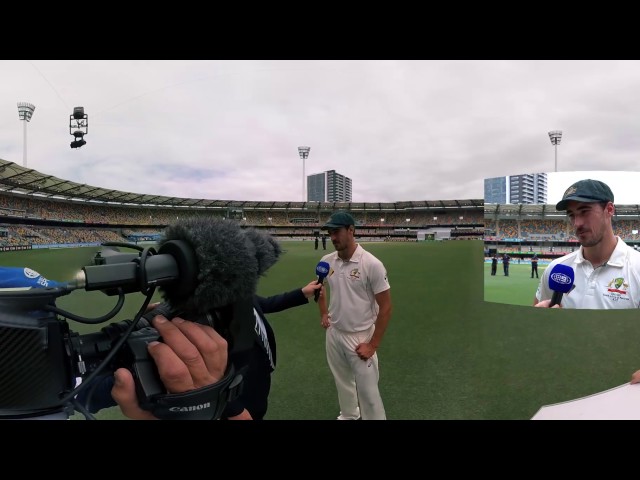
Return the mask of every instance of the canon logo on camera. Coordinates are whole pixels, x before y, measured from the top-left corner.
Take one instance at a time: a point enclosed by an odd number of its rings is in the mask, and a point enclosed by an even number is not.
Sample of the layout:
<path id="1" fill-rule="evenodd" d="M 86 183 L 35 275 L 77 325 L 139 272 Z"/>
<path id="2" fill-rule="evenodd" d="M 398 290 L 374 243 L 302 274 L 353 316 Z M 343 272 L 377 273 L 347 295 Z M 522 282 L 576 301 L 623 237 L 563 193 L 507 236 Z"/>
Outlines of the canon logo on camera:
<path id="1" fill-rule="evenodd" d="M 206 402 L 206 403 L 198 405 L 193 406 L 181 407 L 171 407 L 169 410 L 172 412 L 186 412 L 204 410 L 202 409 L 210 408 L 211 406 L 210 402 Z"/>

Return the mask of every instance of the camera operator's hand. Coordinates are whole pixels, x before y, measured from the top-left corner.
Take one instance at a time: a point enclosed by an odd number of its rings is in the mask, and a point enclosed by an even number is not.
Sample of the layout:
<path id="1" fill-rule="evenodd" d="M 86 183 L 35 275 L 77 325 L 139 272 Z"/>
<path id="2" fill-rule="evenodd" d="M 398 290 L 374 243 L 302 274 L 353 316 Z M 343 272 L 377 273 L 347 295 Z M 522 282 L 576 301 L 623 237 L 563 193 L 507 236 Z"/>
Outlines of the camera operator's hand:
<path id="1" fill-rule="evenodd" d="M 153 325 L 165 342 L 149 342 L 148 352 L 156 364 L 160 378 L 169 393 L 181 393 L 216 383 L 223 378 L 227 365 L 228 348 L 226 340 L 211 327 L 195 323 L 176 317 L 171 321 L 160 315 L 153 318 Z M 127 368 L 120 368 L 114 372 L 115 384 L 110 394 L 120 407 L 124 415 L 132 419 L 157 419 L 151 413 L 141 408 L 138 403 L 133 376 Z"/>
<path id="2" fill-rule="evenodd" d="M 147 307 L 145 311 L 145 313 L 149 312 L 157 308 L 162 302 L 157 302 L 153 303 L 150 303 Z"/>

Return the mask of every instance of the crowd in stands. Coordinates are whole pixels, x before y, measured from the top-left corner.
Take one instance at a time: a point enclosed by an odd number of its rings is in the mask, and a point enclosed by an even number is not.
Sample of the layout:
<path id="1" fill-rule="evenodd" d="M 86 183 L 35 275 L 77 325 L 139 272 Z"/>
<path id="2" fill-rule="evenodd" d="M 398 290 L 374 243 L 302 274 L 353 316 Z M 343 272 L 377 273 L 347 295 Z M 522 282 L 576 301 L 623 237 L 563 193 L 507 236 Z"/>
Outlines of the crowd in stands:
<path id="1" fill-rule="evenodd" d="M 531 219 L 521 220 L 507 219 L 498 221 L 485 219 L 485 240 L 502 240 L 506 239 L 515 240 L 561 241 L 578 242 L 573 230 L 568 220 L 551 220 Z M 618 220 L 614 218 L 613 223 L 614 233 L 626 241 L 640 241 L 640 218 L 635 220 Z"/>
<path id="2" fill-rule="evenodd" d="M 228 217 L 227 208 L 211 209 L 199 209 L 148 207 L 141 207 L 74 202 L 17 195 L 2 193 L 0 197 L 0 216 L 6 216 L 44 220 L 106 225 L 167 225 L 175 220 L 187 216 L 200 215 Z M 392 211 L 359 211 L 351 212 L 359 226 L 422 227 L 433 225 L 454 225 L 461 226 L 482 224 L 484 213 L 480 208 L 452 211 L 422 210 Z M 328 219 L 332 212 L 317 212 L 301 210 L 256 210 L 245 208 L 236 219 L 250 225 L 265 227 L 270 226 L 320 226 Z"/>
<path id="3" fill-rule="evenodd" d="M 331 213 L 308 210 L 295 210 L 236 208 L 200 209 L 113 205 L 77 202 L 4 193 L 0 193 L 0 220 L 7 219 L 4 233 L 0 233 L 0 246 L 13 245 L 41 245 L 61 243 L 101 243 L 107 241 L 129 241 L 140 238 L 157 238 L 165 226 L 181 218 L 196 216 L 213 216 L 232 219 L 248 226 L 254 226 L 276 236 L 313 240 Z M 492 241 L 538 241 L 577 242 L 568 220 L 522 219 L 485 219 L 483 210 L 479 208 L 450 210 L 405 210 L 399 211 L 377 210 L 352 211 L 360 238 L 384 241 L 415 241 L 417 230 L 439 227 L 451 228 L 451 238 Z M 613 219 L 614 232 L 626 241 L 640 241 L 640 219 Z M 68 226 L 41 225 L 48 222 L 65 222 Z M 35 219 L 40 226 L 33 226 Z"/>
<path id="4" fill-rule="evenodd" d="M 529 219 L 485 219 L 485 233 L 484 240 L 486 248 L 495 248 L 500 253 L 507 253 L 516 257 L 527 257 L 536 252 L 542 258 L 546 256 L 552 258 L 570 253 L 579 247 L 578 240 L 570 223 L 567 219 L 555 220 Z M 640 242 L 640 217 L 635 219 L 619 219 L 614 217 L 613 222 L 614 234 L 620 236 L 626 243 Z"/>
<path id="5" fill-rule="evenodd" d="M 568 222 L 561 220 L 543 220 L 538 219 L 534 220 L 522 220 L 519 225 L 521 238 L 531 237 L 534 238 L 536 237 L 552 239 L 561 239 L 567 234 L 569 226 Z"/>
<path id="6" fill-rule="evenodd" d="M 4 218 L 5 225 L 0 227 L 0 247 L 80 243 L 100 243 L 108 241 L 128 242 L 140 239 L 157 239 L 164 227 L 179 219 L 207 216 L 227 218 L 283 238 L 314 239 L 332 212 L 305 209 L 223 208 L 198 208 L 135 206 L 83 202 L 16 194 L 9 192 L 0 192 L 0 223 Z M 359 238 L 375 241 L 417 241 L 417 230 L 438 227 L 465 230 L 459 239 L 482 239 L 484 215 L 482 208 L 470 207 L 461 209 L 423 210 L 403 209 L 395 211 L 377 210 L 351 211 L 357 223 Z"/>
<path id="7" fill-rule="evenodd" d="M 47 228 L 31 226 L 17 225 L 2 225 L 2 234 L 0 237 L 0 246 L 39 245 L 76 244 L 82 243 L 99 244 L 105 242 L 125 242 L 128 240 L 116 231 L 105 229 L 67 228 Z"/>
<path id="8" fill-rule="evenodd" d="M 75 242 L 121 241 L 130 237 L 133 233 L 157 236 L 164 226 L 178 219 L 193 216 L 215 216 L 227 218 L 229 210 L 225 208 L 215 209 L 199 209 L 144 207 L 72 202 L 4 193 L 0 195 L 0 217 L 25 219 L 25 225 L 10 228 L 10 234 L 0 240 L 0 244 L 30 243 L 34 244 L 61 243 L 69 239 Z M 476 208 L 451 211 L 420 210 L 386 211 L 367 210 L 351 212 L 355 219 L 361 236 L 373 238 L 403 240 L 411 237 L 398 237 L 398 231 L 447 226 L 454 230 L 459 227 L 474 229 L 472 233 L 461 236 L 466 239 L 537 241 L 578 242 L 567 219 L 485 219 L 483 210 Z M 312 238 L 331 213 L 305 210 L 250 209 L 235 209 L 235 215 L 231 218 L 248 226 L 255 226 L 275 235 L 298 237 L 303 236 Z M 615 234 L 627 241 L 640 241 L 640 219 L 618 219 L 614 217 L 613 225 Z M 84 227 L 96 224 L 96 229 L 78 228 L 37 228 L 28 226 L 31 219 L 69 223 Z M 484 223 L 484 236 L 477 233 Z"/>

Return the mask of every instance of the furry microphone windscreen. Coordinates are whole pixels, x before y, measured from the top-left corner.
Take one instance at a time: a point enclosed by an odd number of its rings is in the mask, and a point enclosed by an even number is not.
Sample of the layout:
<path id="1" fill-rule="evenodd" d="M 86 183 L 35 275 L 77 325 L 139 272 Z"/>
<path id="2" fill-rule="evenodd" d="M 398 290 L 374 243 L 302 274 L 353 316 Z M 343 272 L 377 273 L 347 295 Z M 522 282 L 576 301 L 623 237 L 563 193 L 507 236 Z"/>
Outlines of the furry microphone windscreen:
<path id="1" fill-rule="evenodd" d="M 244 231 L 254 245 L 256 250 L 256 258 L 258 262 L 258 275 L 263 275 L 272 265 L 276 263 L 283 250 L 273 236 L 263 233 L 253 228 L 247 228 Z"/>
<path id="2" fill-rule="evenodd" d="M 176 307 L 190 312 L 205 313 L 211 310 L 227 306 L 241 299 L 252 299 L 256 291 L 259 277 L 278 260 L 281 250 L 277 242 L 269 235 L 250 228 L 245 230 L 237 222 L 216 217 L 203 217 L 182 219 L 167 227 L 158 245 L 161 249 L 163 244 L 172 240 L 183 240 L 193 248 L 198 262 L 198 284 L 193 293 L 185 298 L 180 298 L 173 294 L 170 287 L 159 287 L 164 299 Z"/>

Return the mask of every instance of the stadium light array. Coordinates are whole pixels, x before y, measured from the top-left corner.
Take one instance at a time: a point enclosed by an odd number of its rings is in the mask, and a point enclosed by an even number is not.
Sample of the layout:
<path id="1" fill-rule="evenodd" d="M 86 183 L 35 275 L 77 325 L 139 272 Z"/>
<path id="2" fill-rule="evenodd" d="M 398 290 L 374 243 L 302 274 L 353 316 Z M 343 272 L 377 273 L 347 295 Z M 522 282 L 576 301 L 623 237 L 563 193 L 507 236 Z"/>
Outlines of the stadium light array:
<path id="1" fill-rule="evenodd" d="M 70 143 L 71 148 L 79 148 L 87 143 L 84 139 L 84 135 L 88 134 L 88 115 L 84 113 L 84 107 L 74 107 L 73 113 L 70 116 L 70 124 L 69 122 L 70 134 L 74 136 L 74 141 Z"/>
<path id="2" fill-rule="evenodd" d="M 19 118 L 20 120 L 24 121 L 23 136 L 23 165 L 26 169 L 27 165 L 27 122 L 30 122 L 32 116 L 35 109 L 35 105 L 25 102 L 18 102 L 17 105 L 18 106 Z"/>
<path id="3" fill-rule="evenodd" d="M 556 130 L 548 132 L 552 145 L 554 145 L 555 149 L 555 172 L 557 172 L 557 146 L 560 144 L 562 136 L 562 131 L 559 130 Z"/>
<path id="4" fill-rule="evenodd" d="M 305 174 L 305 162 L 309 155 L 310 147 L 306 146 L 299 146 L 298 149 L 299 155 L 303 162 L 302 185 L 302 201 L 304 202 L 306 201 L 305 188 L 306 181 Z"/>

